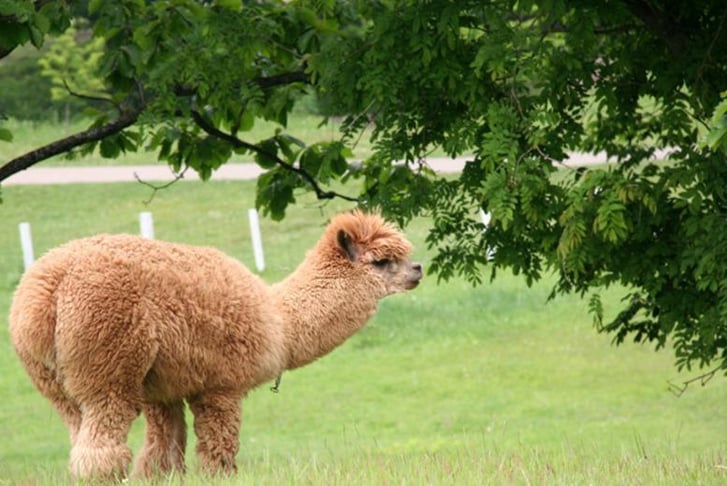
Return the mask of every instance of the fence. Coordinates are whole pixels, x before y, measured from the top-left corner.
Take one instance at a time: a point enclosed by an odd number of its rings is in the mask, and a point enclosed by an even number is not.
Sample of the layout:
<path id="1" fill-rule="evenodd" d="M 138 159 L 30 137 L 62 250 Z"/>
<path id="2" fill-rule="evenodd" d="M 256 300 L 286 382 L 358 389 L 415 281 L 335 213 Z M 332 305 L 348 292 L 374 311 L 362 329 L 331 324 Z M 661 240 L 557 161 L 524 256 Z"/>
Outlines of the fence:
<path id="1" fill-rule="evenodd" d="M 254 209 L 249 209 L 248 213 L 255 264 L 256 268 L 258 272 L 263 272 L 265 267 L 263 248 L 258 212 Z M 21 222 L 19 225 L 19 233 L 22 251 L 24 268 L 26 271 L 34 263 L 35 259 L 32 237 L 31 226 L 29 222 Z M 154 239 L 154 225 L 152 213 L 148 212 L 141 212 L 139 216 L 140 233 L 143 238 Z"/>

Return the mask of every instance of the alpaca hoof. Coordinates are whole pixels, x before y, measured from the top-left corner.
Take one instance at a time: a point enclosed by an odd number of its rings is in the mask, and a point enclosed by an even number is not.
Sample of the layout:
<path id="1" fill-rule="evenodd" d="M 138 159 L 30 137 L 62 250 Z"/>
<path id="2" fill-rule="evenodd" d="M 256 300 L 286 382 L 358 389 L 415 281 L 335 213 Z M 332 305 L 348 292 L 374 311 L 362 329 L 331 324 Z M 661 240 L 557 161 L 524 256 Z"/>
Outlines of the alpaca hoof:
<path id="1" fill-rule="evenodd" d="M 160 476 L 167 476 L 175 474 L 183 475 L 185 471 L 184 457 L 180 456 L 175 458 L 170 458 L 162 456 L 153 457 L 146 452 L 142 451 L 136 460 L 130 477 L 135 480 L 145 480 Z"/>
<path id="2" fill-rule="evenodd" d="M 202 459 L 200 465 L 200 472 L 205 475 L 215 477 L 225 478 L 226 477 L 231 477 L 237 474 L 237 465 L 234 457 L 230 458 Z"/>
<path id="3" fill-rule="evenodd" d="M 74 478 L 83 480 L 87 479 L 122 480 L 126 478 L 129 464 L 131 461 L 131 452 L 128 447 L 121 445 L 117 446 L 93 447 L 72 447 L 69 466 L 70 473 Z"/>

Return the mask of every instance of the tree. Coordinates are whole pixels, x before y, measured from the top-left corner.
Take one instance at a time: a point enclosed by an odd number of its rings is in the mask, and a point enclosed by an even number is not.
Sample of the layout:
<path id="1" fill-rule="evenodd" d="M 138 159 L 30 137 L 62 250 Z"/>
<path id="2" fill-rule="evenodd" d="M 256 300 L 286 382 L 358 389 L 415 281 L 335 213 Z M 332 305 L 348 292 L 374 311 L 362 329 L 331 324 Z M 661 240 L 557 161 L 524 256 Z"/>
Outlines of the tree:
<path id="1" fill-rule="evenodd" d="M 38 61 L 42 54 L 40 50 L 29 46 L 15 50 L 11 58 L 7 58 L 0 61 L 0 118 L 8 117 L 20 120 L 56 120 L 63 107 L 60 103 L 55 103 L 51 98 L 51 81 L 40 75 L 41 70 Z"/>
<path id="2" fill-rule="evenodd" d="M 506 267 L 534 282 L 552 270 L 559 276 L 552 294 L 575 292 L 589 297 L 596 327 L 622 340 L 650 341 L 661 347 L 673 339 L 678 368 L 714 364 L 727 373 L 727 246 L 727 115 L 720 91 L 727 89 L 727 8 L 722 0 L 683 1 L 627 0 L 587 3 L 562 0 L 491 1 L 324 0 L 233 2 L 98 0 L 89 3 L 95 34 L 107 42 L 100 64 L 111 110 L 101 114 L 90 130 L 0 166 L 0 180 L 55 153 L 100 144 L 102 155 L 113 156 L 148 143 L 178 171 L 191 166 L 206 178 L 234 152 L 250 153 L 266 171 L 258 181 L 258 205 L 275 218 L 281 218 L 299 190 L 312 190 L 320 199 L 344 197 L 375 206 L 404 223 L 416 215 L 429 215 L 433 224 L 427 242 L 438 251 L 430 269 L 445 279 L 460 273 L 476 283 Z M 303 93 L 313 89 L 331 111 L 347 114 L 343 140 L 310 146 L 285 132 L 286 116 Z M 450 155 L 474 154 L 459 178 L 439 178 L 426 166 L 426 156 L 437 146 Z M 570 151 L 603 152 L 614 162 L 608 166 L 568 170 L 557 168 Z M 616 318 L 606 321 L 597 289 L 618 283 L 630 290 Z M 276 120 L 282 128 L 276 136 L 255 145 L 244 140 L 245 130 L 258 118 Z M 376 148 L 374 155 L 359 163 L 350 161 L 348 147 L 370 123 Z M 359 181 L 361 191 L 353 197 L 327 189 L 333 180 Z M 650 160 L 658 148 L 672 151 L 668 163 Z M 481 208 L 493 216 L 486 232 L 477 214 Z M 31 22 L 17 15 L 0 12 L 13 25 Z M 36 15 L 53 2 L 36 2 Z"/>
<path id="3" fill-rule="evenodd" d="M 90 34 L 82 25 L 72 25 L 62 34 L 57 37 L 49 48 L 38 61 L 42 76 L 49 78 L 51 82 L 51 96 L 54 101 L 65 102 L 65 123 L 69 122 L 71 105 L 80 101 L 88 102 L 92 101 L 99 103 L 102 98 L 95 97 L 94 93 L 103 93 L 104 86 L 102 82 L 96 75 L 98 71 L 98 64 L 103 51 L 103 39 L 99 37 L 95 38 L 88 38 Z"/>

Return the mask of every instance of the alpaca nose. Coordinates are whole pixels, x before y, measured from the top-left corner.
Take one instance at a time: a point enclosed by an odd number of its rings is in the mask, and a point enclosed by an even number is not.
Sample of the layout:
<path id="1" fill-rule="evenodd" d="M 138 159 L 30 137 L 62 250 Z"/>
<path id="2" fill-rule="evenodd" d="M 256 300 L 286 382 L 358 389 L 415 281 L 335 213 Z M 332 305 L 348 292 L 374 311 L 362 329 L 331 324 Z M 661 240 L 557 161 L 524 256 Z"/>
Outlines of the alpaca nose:
<path id="1" fill-rule="evenodd" d="M 418 286 L 420 282 L 423 277 L 422 265 L 416 262 L 412 262 L 409 273 L 407 277 L 407 282 L 404 287 L 408 290 L 410 290 Z"/>

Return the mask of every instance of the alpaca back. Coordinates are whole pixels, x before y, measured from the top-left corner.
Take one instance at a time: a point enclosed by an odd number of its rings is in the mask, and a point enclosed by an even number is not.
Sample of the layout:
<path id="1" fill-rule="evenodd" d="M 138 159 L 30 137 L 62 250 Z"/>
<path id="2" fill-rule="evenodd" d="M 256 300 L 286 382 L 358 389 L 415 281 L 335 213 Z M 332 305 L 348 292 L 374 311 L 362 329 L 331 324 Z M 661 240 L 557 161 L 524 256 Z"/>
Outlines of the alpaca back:
<path id="1" fill-rule="evenodd" d="M 99 375 L 116 371 L 137 374 L 143 378 L 143 396 L 151 401 L 183 398 L 212 386 L 250 387 L 275 375 L 280 366 L 277 317 L 269 307 L 266 285 L 235 260 L 214 249 L 148 240 L 130 235 L 104 235 L 73 241 L 49 252 L 31 267 L 18 286 L 11 311 L 10 323 L 11 337 L 21 359 L 33 359 L 52 369 L 74 370 L 82 359 L 85 369 L 96 369 Z"/>

